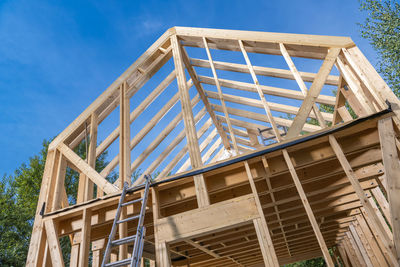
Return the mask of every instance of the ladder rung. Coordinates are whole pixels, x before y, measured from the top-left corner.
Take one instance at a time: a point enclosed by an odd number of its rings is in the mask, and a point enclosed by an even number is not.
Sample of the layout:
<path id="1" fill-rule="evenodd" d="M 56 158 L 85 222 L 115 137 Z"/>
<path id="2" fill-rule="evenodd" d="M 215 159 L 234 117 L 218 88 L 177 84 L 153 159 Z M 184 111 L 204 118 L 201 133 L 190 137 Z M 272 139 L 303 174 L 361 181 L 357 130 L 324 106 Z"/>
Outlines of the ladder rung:
<path id="1" fill-rule="evenodd" d="M 116 267 L 121 266 L 125 266 L 130 264 L 132 259 L 130 258 L 126 258 L 128 259 L 125 259 L 118 261 L 105 264 L 105 267 L 112 267 L 110 266 Z"/>
<path id="2" fill-rule="evenodd" d="M 126 237 L 116 240 L 112 241 L 111 243 L 113 246 L 117 246 L 131 242 L 135 240 L 136 239 L 136 235 L 131 236 Z"/>
<path id="3" fill-rule="evenodd" d="M 140 215 L 136 215 L 136 216 L 126 218 L 122 220 L 118 220 L 117 223 L 119 223 L 117 224 L 126 222 L 137 219 L 141 216 Z"/>
<path id="4" fill-rule="evenodd" d="M 122 204 L 121 206 L 124 206 L 122 207 L 126 206 L 139 202 L 143 200 L 143 198 L 138 198 L 140 199 L 136 199 Z"/>

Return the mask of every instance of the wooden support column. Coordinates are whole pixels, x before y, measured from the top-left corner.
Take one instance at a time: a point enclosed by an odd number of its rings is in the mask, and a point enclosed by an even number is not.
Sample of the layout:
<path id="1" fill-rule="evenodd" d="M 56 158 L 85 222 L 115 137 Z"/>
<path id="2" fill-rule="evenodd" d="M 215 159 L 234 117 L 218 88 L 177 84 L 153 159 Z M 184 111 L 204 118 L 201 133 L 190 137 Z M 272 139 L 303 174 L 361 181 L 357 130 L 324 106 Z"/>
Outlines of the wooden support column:
<path id="1" fill-rule="evenodd" d="M 158 225 L 158 221 L 161 217 L 159 206 L 159 199 L 157 187 L 153 187 L 151 190 L 152 196 L 152 203 L 153 221 L 154 227 L 155 247 L 156 263 L 157 267 L 167 267 L 171 266 L 170 261 L 170 257 L 169 253 L 168 244 L 164 241 L 160 241 L 159 239 L 158 232 L 159 234 Z"/>
<path id="2" fill-rule="evenodd" d="M 77 267 L 79 262 L 79 255 L 81 239 L 81 232 L 79 232 L 75 234 L 74 233 L 71 246 L 70 261 L 70 267 Z"/>
<path id="3" fill-rule="evenodd" d="M 367 215 L 371 222 L 372 226 L 375 230 L 377 235 L 381 237 L 384 245 L 387 251 L 392 251 L 393 246 L 392 245 L 390 239 L 387 234 L 383 226 L 379 221 L 379 219 L 374 209 L 369 201 L 360 184 L 357 177 L 356 177 L 352 168 L 350 164 L 346 158 L 339 144 L 336 139 L 333 135 L 329 135 L 329 141 L 331 146 L 334 151 L 352 186 L 361 202 L 361 203 L 365 210 Z M 390 252 L 392 260 L 393 254 Z"/>
<path id="4" fill-rule="evenodd" d="M 105 239 L 101 239 L 93 242 L 92 243 L 92 249 L 93 253 L 92 262 L 92 267 L 100 267 L 103 259 L 103 250 L 105 242 Z"/>
<path id="5" fill-rule="evenodd" d="M 79 266 L 82 267 L 86 267 L 88 266 L 89 258 L 90 242 L 91 224 L 91 210 L 89 209 L 84 209 L 83 211 L 82 220 L 81 241 L 80 245 L 79 258 Z"/>
<path id="6" fill-rule="evenodd" d="M 294 167 L 289 155 L 286 149 L 282 150 L 283 156 L 287 165 L 295 185 L 303 204 L 310 222 L 315 234 L 325 259 L 327 265 L 334 267 L 334 266 L 324 239 L 321 232 L 312 210 L 305 193 Z"/>
<path id="7" fill-rule="evenodd" d="M 329 75 L 338 55 L 339 55 L 340 49 L 338 48 L 331 48 L 328 53 L 320 69 L 309 90 L 307 95 L 302 104 L 297 115 L 288 131 L 286 137 L 287 139 L 295 137 L 300 133 L 313 106 L 323 87 L 328 76 Z"/>
<path id="8" fill-rule="evenodd" d="M 396 258 L 398 263 L 400 264 L 400 164 L 395 142 L 395 133 L 393 127 L 392 118 L 390 117 L 380 120 L 378 123 L 379 136 L 381 145 L 382 155 L 387 185 L 387 192 L 389 201 L 390 211 L 390 220 L 392 224 L 393 238 L 396 254 Z"/>
<path id="9" fill-rule="evenodd" d="M 56 175 L 55 180 L 56 178 L 53 194 L 52 211 L 54 211 L 60 209 L 62 205 L 62 201 L 64 186 L 64 184 L 66 169 L 67 164 L 65 159 L 62 154 L 63 153 L 57 153 L 59 158 L 58 163 Z"/>
<path id="10" fill-rule="evenodd" d="M 280 266 L 277 258 L 268 227 L 263 210 L 259 197 L 255 184 L 253 175 L 252 175 L 250 167 L 247 161 L 244 162 L 246 171 L 255 201 L 256 205 L 260 218 L 254 219 L 253 221 L 262 253 L 265 266 Z"/>
<path id="11" fill-rule="evenodd" d="M 64 263 L 62 255 L 61 248 L 58 238 L 55 223 L 50 219 L 44 222 L 46 230 L 47 240 L 48 244 L 53 267 L 54 266 L 58 266 L 63 267 Z"/>
<path id="12" fill-rule="evenodd" d="M 130 100 L 127 94 L 128 87 L 126 82 L 123 82 L 120 87 L 120 148 L 119 159 L 120 165 L 119 172 L 119 182 L 120 180 L 119 188 L 122 189 L 126 181 L 130 186 L 131 180 L 130 157 L 131 152 L 130 147 Z M 127 237 L 128 233 L 128 227 L 126 223 L 118 224 L 119 234 L 119 239 Z M 119 260 L 127 259 L 128 248 L 127 244 L 122 244 L 124 245 L 119 246 Z M 127 211 L 127 207 L 122 207 L 121 212 L 120 218 L 122 219 L 126 218 Z"/>
<path id="13" fill-rule="evenodd" d="M 182 59 L 182 52 L 179 44 L 176 35 L 171 36 L 171 40 L 173 55 L 176 72 L 178 86 L 179 92 L 180 100 L 182 107 L 183 116 L 187 142 L 192 168 L 196 168 L 202 166 L 202 160 L 197 137 L 196 130 L 189 93 L 187 86 L 185 72 Z M 209 196 L 207 190 L 203 175 L 203 174 L 194 176 L 194 181 L 196 189 L 197 202 L 199 207 L 202 207 L 210 204 Z"/>

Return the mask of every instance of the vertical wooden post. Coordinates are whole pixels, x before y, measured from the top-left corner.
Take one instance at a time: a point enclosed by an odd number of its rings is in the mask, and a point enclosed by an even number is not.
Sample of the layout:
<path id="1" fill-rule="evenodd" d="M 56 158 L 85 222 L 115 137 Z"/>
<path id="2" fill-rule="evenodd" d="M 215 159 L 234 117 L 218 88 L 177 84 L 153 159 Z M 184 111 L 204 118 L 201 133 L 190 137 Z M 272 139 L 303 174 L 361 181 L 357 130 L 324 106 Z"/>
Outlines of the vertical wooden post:
<path id="1" fill-rule="evenodd" d="M 161 216 L 160 213 L 159 204 L 159 200 L 157 188 L 153 187 L 151 191 L 152 193 L 152 205 L 153 219 L 154 229 L 155 245 L 156 263 L 157 267 L 169 267 L 170 265 L 170 259 L 168 245 L 167 243 L 159 240 L 158 237 L 158 220 Z"/>
<path id="2" fill-rule="evenodd" d="M 66 166 L 67 164 L 65 159 L 62 154 L 63 153 L 58 153 L 59 160 L 59 163 L 57 167 L 57 170 L 55 180 L 56 178 L 55 185 L 53 194 L 52 211 L 54 211 L 60 209 L 62 205 L 61 206 L 62 200 L 64 187 L 64 183 L 66 170 Z"/>
<path id="3" fill-rule="evenodd" d="M 282 150 L 283 156 L 287 165 L 299 195 L 311 224 L 323 254 L 326 262 L 328 266 L 334 267 L 332 260 L 324 239 L 318 225 L 312 210 L 300 181 L 298 177 L 292 162 L 288 153 L 286 149 Z"/>
<path id="4" fill-rule="evenodd" d="M 79 258 L 79 254 L 81 238 L 81 232 L 79 232 L 73 235 L 70 257 L 70 267 L 77 267 L 78 265 Z"/>
<path id="5" fill-rule="evenodd" d="M 91 230 L 91 210 L 86 208 L 83 211 L 82 220 L 81 241 L 80 245 L 79 260 L 79 266 L 82 267 L 87 267 L 88 265 L 89 257 Z"/>
<path id="6" fill-rule="evenodd" d="M 253 220 L 261 250 L 263 256 L 265 266 L 280 266 L 277 258 L 268 227 L 262 207 L 257 190 L 255 184 L 253 175 L 252 175 L 250 167 L 247 161 L 244 161 L 244 165 L 246 170 L 246 172 L 252 191 L 255 201 L 260 218 Z"/>
<path id="7" fill-rule="evenodd" d="M 182 109 L 185 130 L 187 142 L 192 168 L 200 167 L 203 163 L 202 162 L 201 155 L 198 142 L 196 130 L 188 88 L 187 89 L 186 77 L 182 59 L 182 54 L 180 46 L 177 39 L 176 34 L 171 37 L 171 42 L 176 73 L 179 92 Z M 198 206 L 201 207 L 208 205 L 210 202 L 205 181 L 202 174 L 194 176 L 194 183 L 195 183 Z"/>
<path id="8" fill-rule="evenodd" d="M 130 147 L 130 100 L 127 94 L 127 83 L 123 82 L 120 87 L 120 144 L 119 163 L 120 161 L 119 178 L 120 183 L 119 187 L 122 189 L 125 182 L 130 185 L 131 181 L 130 156 L 131 152 Z M 127 223 L 120 223 L 119 226 L 119 239 L 126 237 L 128 234 L 128 228 Z M 128 248 L 127 244 L 122 244 L 124 245 L 119 246 L 119 260 L 127 259 Z M 120 218 L 122 219 L 126 218 L 127 212 L 126 207 L 122 207 Z"/>
<path id="9" fill-rule="evenodd" d="M 387 184 L 387 190 L 389 202 L 391 219 L 389 219 L 392 224 L 394 247 L 395 245 L 396 257 L 397 261 L 400 265 L 400 164 L 395 142 L 395 135 L 391 117 L 379 120 L 378 125 L 379 136 L 381 145 L 382 156 Z"/>

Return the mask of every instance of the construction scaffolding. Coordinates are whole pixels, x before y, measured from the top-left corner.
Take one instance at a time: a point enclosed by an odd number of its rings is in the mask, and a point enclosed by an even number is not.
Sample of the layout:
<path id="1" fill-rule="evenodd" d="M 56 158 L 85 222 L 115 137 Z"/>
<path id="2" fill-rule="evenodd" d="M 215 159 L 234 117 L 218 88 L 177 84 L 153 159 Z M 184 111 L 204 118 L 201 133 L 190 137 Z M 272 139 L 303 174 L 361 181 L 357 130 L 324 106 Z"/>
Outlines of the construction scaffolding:
<path id="1" fill-rule="evenodd" d="M 144 221 L 145 233 L 142 256 L 158 266 L 276 266 L 322 256 L 328 266 L 400 266 L 400 167 L 399 156 L 400 102 L 350 38 L 325 36 L 176 27 L 165 32 L 159 39 L 50 144 L 47 157 L 26 266 L 65 266 L 59 240 L 68 236 L 71 243 L 70 266 L 101 265 L 125 182 L 133 189 L 123 193 L 127 205 L 121 207 L 119 220 L 128 219 L 118 225 L 117 237 L 126 241 L 138 231 L 138 222 L 128 218 L 142 215 L 140 199 L 148 199 L 144 184 L 146 175 L 153 177 Z M 65 186 L 66 172 L 79 172 L 79 185 L 75 203 L 68 199 Z M 107 254 L 111 262 L 129 258 L 134 241 L 114 247 Z M 111 162 L 99 172 L 95 171 L 96 159 L 106 151 Z M 81 158 L 74 150 L 82 141 L 87 143 L 87 158 Z M 112 174 L 117 174 L 118 180 L 111 180 Z"/>

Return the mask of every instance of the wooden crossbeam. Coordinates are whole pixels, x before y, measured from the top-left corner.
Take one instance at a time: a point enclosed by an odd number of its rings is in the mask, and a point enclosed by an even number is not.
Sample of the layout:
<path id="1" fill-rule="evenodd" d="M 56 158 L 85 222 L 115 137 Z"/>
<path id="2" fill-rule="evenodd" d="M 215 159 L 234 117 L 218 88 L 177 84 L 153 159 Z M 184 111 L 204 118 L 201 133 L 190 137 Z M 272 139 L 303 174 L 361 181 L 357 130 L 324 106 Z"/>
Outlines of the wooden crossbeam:
<path id="1" fill-rule="evenodd" d="M 256 99 L 239 96 L 228 94 L 223 94 L 223 98 L 227 101 L 233 103 L 241 104 L 243 105 L 256 107 L 260 108 L 264 108 L 260 100 Z M 295 115 L 298 113 L 299 109 L 298 107 L 282 104 L 271 102 L 267 102 L 271 110 L 282 112 Z M 320 112 L 324 120 L 330 121 L 330 123 L 333 119 L 333 115 L 330 113 L 324 112 Z M 218 94 L 212 91 L 206 91 L 208 97 L 215 99 L 218 99 Z M 314 113 L 310 113 L 309 116 L 311 118 L 317 118 Z"/>
<path id="2" fill-rule="evenodd" d="M 67 146 L 65 144 L 61 143 L 62 144 L 59 144 L 58 148 L 62 154 L 84 174 L 96 184 L 98 188 L 99 188 L 104 192 L 107 194 L 111 194 L 115 193 L 119 191 L 117 187 L 110 183 L 94 169 L 90 166 L 73 151 Z"/>
<path id="3" fill-rule="evenodd" d="M 294 80 L 295 78 L 293 75 L 292 71 L 289 70 L 273 68 L 257 66 L 253 66 L 256 75 Z M 247 65 L 218 61 L 214 61 L 214 65 L 216 69 L 220 70 L 236 72 L 243 73 L 250 73 Z M 210 63 L 206 60 L 194 58 L 190 58 L 190 63 L 194 66 L 206 68 L 210 68 Z M 308 72 L 299 72 L 300 76 L 304 81 L 308 82 L 312 82 L 315 78 L 316 74 Z M 329 75 L 326 81 L 326 84 L 331 85 L 338 85 L 339 77 L 333 75 Z"/>
<path id="4" fill-rule="evenodd" d="M 284 44 L 280 43 L 279 45 L 283 56 L 285 60 L 293 74 L 298 85 L 302 92 L 305 97 L 307 96 L 308 90 L 306 86 L 290 56 L 286 49 Z M 326 127 L 326 124 L 324 119 L 321 114 L 321 113 L 315 103 L 314 103 L 312 107 L 313 110 L 316 118 L 317 118 L 319 123 L 322 127 Z"/>
<path id="5" fill-rule="evenodd" d="M 316 78 L 313 82 L 304 100 L 296 117 L 295 118 L 293 123 L 289 129 L 286 137 L 287 139 L 295 137 L 300 133 L 304 125 L 309 114 L 315 103 L 317 98 L 321 91 L 326 79 L 330 73 L 333 66 L 339 54 L 340 49 L 336 48 L 329 49 L 329 51 L 318 73 Z"/>
<path id="6" fill-rule="evenodd" d="M 299 100 L 305 100 L 304 95 L 299 91 L 270 86 L 260 85 L 261 90 L 264 94 L 282 97 Z M 254 84 L 243 82 L 225 79 L 220 78 L 219 81 L 221 86 L 229 88 L 241 90 L 251 92 L 256 92 L 258 91 L 254 88 Z M 335 105 L 335 97 L 321 94 L 317 96 L 316 102 L 318 103 L 330 105 Z M 215 85 L 214 78 L 206 76 L 200 75 L 198 77 L 200 82 L 207 84 Z"/>

